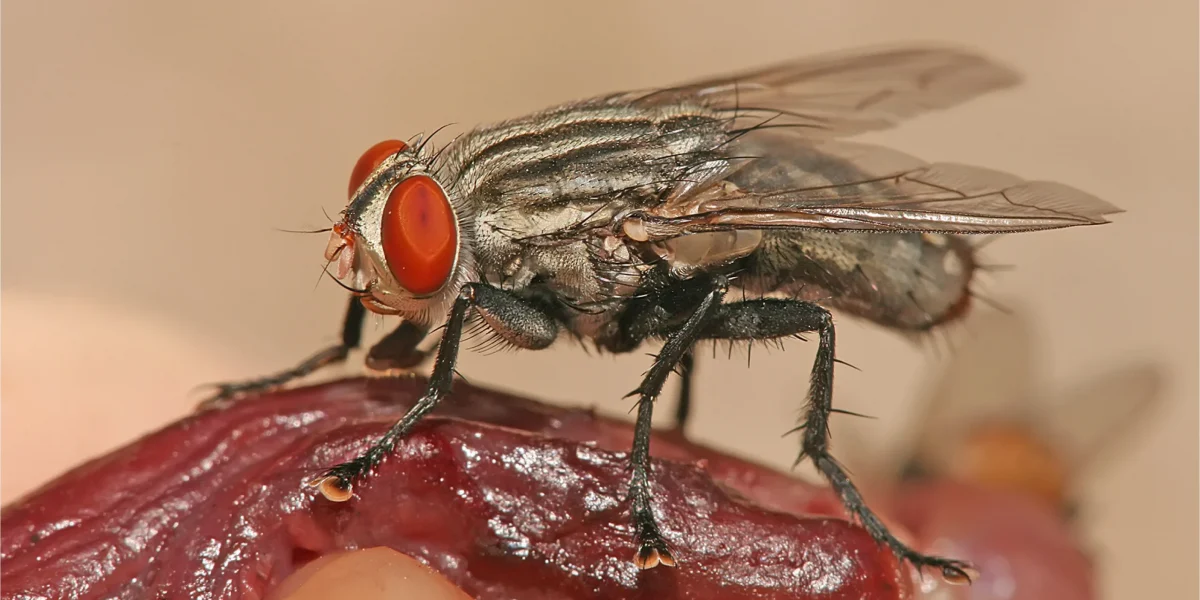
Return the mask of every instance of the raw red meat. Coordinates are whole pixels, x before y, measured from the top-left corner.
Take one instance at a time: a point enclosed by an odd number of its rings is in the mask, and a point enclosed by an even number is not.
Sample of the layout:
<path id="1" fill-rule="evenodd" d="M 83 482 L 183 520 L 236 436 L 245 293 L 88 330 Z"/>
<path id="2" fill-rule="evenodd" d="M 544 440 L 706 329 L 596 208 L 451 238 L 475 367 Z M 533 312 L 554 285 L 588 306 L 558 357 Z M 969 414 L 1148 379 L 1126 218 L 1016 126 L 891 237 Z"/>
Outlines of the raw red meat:
<path id="1" fill-rule="evenodd" d="M 195 415 L 74 470 L 4 510 L 0 524 L 2 598 L 260 598 L 298 567 L 320 556 L 345 549 L 387 546 L 421 559 L 479 598 L 899 598 L 911 596 L 910 571 L 861 529 L 838 518 L 799 516 L 843 513 L 826 491 L 754 464 L 701 448 L 664 433 L 654 439 L 656 507 L 680 565 L 639 572 L 631 562 L 634 549 L 625 501 L 630 426 L 581 411 L 556 408 L 457 382 L 454 395 L 404 442 L 348 502 L 332 503 L 300 484 L 311 474 L 349 458 L 377 438 L 423 391 L 424 379 L 353 379 L 262 396 L 223 410 Z"/>

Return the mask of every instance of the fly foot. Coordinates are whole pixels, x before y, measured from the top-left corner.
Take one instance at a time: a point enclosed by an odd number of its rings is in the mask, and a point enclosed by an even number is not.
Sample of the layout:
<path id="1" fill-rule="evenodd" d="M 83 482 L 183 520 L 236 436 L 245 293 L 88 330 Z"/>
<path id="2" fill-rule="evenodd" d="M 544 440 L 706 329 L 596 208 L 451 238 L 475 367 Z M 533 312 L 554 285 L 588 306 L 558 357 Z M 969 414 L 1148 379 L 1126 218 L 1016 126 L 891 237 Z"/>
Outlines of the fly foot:
<path id="1" fill-rule="evenodd" d="M 634 557 L 634 564 L 641 570 L 647 570 L 662 565 L 669 567 L 676 567 L 676 562 L 651 515 L 639 513 L 635 513 L 635 520 L 636 538 L 640 547 Z"/>
<path id="2" fill-rule="evenodd" d="M 274 390 L 280 385 L 272 377 L 238 382 L 229 382 L 213 384 L 206 386 L 215 389 L 212 394 L 198 403 L 195 408 L 198 413 L 227 407 L 246 397 Z"/>
<path id="3" fill-rule="evenodd" d="M 892 549 L 901 560 L 907 561 L 920 571 L 927 567 L 939 570 L 944 581 L 953 585 L 971 584 L 973 578 L 978 577 L 978 570 L 968 562 L 940 557 L 921 554 L 903 545 L 898 546 L 893 544 Z"/>
<path id="4" fill-rule="evenodd" d="M 333 502 L 346 502 L 353 496 L 353 482 L 365 473 L 365 468 L 359 460 L 352 460 L 332 468 L 306 482 L 307 486 L 316 488 L 321 495 Z"/>

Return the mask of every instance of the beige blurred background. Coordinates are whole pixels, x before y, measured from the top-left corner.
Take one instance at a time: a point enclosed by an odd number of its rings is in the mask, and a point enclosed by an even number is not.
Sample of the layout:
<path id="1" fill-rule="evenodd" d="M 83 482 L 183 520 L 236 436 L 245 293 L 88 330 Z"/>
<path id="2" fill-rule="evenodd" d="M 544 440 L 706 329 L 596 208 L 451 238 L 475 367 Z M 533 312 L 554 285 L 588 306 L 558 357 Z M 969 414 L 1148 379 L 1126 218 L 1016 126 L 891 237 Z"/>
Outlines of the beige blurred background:
<path id="1" fill-rule="evenodd" d="M 1165 375 L 1164 404 L 1131 444 L 1086 483 L 1090 530 L 1107 598 L 1197 597 L 1197 6 L 1194 0 L 1142 4 L 1115 0 L 979 2 L 398 2 L 172 2 L 7 0 L 3 5 L 3 343 L 2 494 L 7 501 L 76 463 L 186 414 L 198 396 L 188 392 L 202 382 L 255 375 L 289 365 L 336 338 L 344 296 L 332 282 L 317 284 L 325 238 L 276 231 L 322 227 L 343 205 L 349 168 L 368 145 L 454 122 L 463 127 L 591 94 L 661 84 L 821 51 L 890 41 L 927 40 L 969 44 L 1015 66 L 1028 77 L 1022 86 L 869 138 L 930 159 L 969 162 L 1079 186 L 1129 210 L 1104 227 L 1014 236 L 988 246 L 986 258 L 1018 267 L 989 278 L 988 295 L 1021 303 L 1036 330 L 1044 389 L 1067 389 L 1134 362 L 1155 361 Z M 692 435 L 786 469 L 795 457 L 797 439 L 780 435 L 797 416 L 813 348 L 795 341 L 786 353 L 757 351 L 748 369 L 743 351 L 731 360 L 702 358 Z M 840 407 L 881 417 L 851 423 L 861 444 L 849 454 L 886 453 L 888 441 L 912 429 L 914 401 L 942 362 L 894 335 L 841 319 L 839 356 L 863 370 L 839 369 L 836 397 Z M 594 359 L 570 346 L 549 352 L 464 356 L 459 370 L 473 381 L 622 414 L 647 358 L 642 354 Z"/>

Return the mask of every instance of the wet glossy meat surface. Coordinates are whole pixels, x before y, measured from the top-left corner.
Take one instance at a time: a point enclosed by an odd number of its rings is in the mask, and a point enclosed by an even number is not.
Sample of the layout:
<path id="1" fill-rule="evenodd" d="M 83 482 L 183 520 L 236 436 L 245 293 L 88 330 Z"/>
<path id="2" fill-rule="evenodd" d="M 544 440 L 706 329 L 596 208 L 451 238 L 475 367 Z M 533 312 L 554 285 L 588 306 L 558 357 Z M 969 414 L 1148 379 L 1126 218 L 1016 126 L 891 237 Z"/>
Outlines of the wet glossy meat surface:
<path id="1" fill-rule="evenodd" d="M 424 391 L 422 379 L 352 379 L 255 398 L 223 410 L 194 415 L 82 466 L 4 510 L 1 543 L 4 598 L 259 598 L 307 561 L 341 550 L 385 545 L 418 558 L 479 598 L 900 598 L 909 595 L 908 571 L 861 529 L 840 519 L 842 512 L 828 492 L 779 473 L 660 433 L 653 443 L 656 510 L 680 566 L 638 571 L 631 562 L 634 549 L 625 501 L 630 426 L 581 411 L 558 408 L 458 383 L 450 400 L 409 437 L 348 502 L 332 503 L 301 484 L 312 474 L 352 457 L 375 439 Z"/>

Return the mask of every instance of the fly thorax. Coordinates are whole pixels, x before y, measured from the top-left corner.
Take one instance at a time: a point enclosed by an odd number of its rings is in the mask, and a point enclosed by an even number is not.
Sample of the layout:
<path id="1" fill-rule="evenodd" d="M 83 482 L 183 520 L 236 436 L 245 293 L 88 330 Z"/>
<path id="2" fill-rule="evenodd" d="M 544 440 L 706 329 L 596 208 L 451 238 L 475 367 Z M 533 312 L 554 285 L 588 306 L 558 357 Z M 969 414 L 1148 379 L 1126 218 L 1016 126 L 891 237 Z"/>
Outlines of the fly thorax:
<path id="1" fill-rule="evenodd" d="M 736 230 L 683 235 L 654 244 L 655 252 L 666 261 L 675 275 L 685 278 L 702 269 L 723 265 L 748 255 L 758 248 L 762 240 L 762 232 L 757 230 Z"/>
<path id="2" fill-rule="evenodd" d="M 505 217 L 493 210 L 482 210 L 477 213 L 474 220 L 474 237 L 476 261 L 480 271 L 488 276 L 498 276 L 502 278 L 512 277 L 520 266 L 522 246 L 518 242 L 511 226 Z"/>
<path id="3" fill-rule="evenodd" d="M 643 259 L 638 249 L 631 247 L 627 240 L 613 235 L 600 235 L 588 239 L 589 252 L 591 256 L 593 270 L 597 276 L 604 295 L 615 298 L 629 296 L 635 293 L 640 284 L 643 273 L 650 268 Z"/>
<path id="4" fill-rule="evenodd" d="M 604 288 L 592 264 L 590 251 L 585 241 L 572 241 L 553 246 L 527 248 L 523 255 L 523 267 L 547 282 L 552 289 L 570 298 L 577 303 L 587 303 L 599 301 L 606 296 Z"/>

